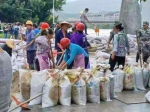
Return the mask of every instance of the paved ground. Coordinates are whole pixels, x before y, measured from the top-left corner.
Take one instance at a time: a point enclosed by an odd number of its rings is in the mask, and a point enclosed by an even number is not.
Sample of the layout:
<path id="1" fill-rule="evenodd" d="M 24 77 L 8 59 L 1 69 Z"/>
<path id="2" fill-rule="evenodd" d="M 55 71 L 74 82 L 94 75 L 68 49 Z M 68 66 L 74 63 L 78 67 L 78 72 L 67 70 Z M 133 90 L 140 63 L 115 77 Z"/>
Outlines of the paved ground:
<path id="1" fill-rule="evenodd" d="M 144 96 L 147 91 L 142 91 L 136 92 L 132 91 L 128 91 L 120 93 L 117 94 L 118 98 L 114 100 L 109 102 L 102 102 L 99 104 L 91 104 L 89 103 L 85 106 L 81 106 L 73 104 L 70 106 L 63 106 L 59 105 L 54 107 L 42 109 L 41 110 L 40 106 L 34 106 L 32 110 L 28 111 L 21 111 L 24 112 L 150 112 L 150 104 L 148 103 L 146 103 Z M 131 103 L 133 104 L 128 104 Z M 120 101 L 118 100 L 122 100 Z M 141 102 L 143 103 L 140 103 Z"/>

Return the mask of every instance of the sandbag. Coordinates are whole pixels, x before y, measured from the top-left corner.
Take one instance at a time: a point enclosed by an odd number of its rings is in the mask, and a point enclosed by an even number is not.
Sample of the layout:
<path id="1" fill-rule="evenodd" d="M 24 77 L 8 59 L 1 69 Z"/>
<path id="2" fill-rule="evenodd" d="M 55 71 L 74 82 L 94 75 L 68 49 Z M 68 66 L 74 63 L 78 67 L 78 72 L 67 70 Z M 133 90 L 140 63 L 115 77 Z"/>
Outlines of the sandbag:
<path id="1" fill-rule="evenodd" d="M 100 97 L 101 101 L 111 101 L 110 98 L 110 87 L 109 83 L 110 81 L 108 77 L 101 77 L 100 80 Z"/>
<path id="2" fill-rule="evenodd" d="M 100 83 L 99 79 L 94 76 L 90 76 L 92 77 L 87 81 L 87 101 L 90 103 L 100 103 Z"/>
<path id="3" fill-rule="evenodd" d="M 138 90 L 146 90 L 144 86 L 143 78 L 142 69 L 138 67 L 134 67 L 134 75 L 135 81 L 135 85 Z"/>
<path id="4" fill-rule="evenodd" d="M 149 102 L 150 104 L 150 91 L 147 93 L 146 93 L 145 97 L 148 103 Z"/>
<path id="5" fill-rule="evenodd" d="M 134 75 L 132 67 L 126 67 L 125 70 L 124 85 L 124 89 L 127 90 L 133 90 L 134 88 L 134 78 L 133 80 Z"/>
<path id="6" fill-rule="evenodd" d="M 115 70 L 113 74 L 115 79 L 115 92 L 122 92 L 123 88 L 123 82 L 125 74 L 126 73 L 122 70 L 121 69 L 120 67 L 119 69 Z"/>
<path id="7" fill-rule="evenodd" d="M 22 101 L 22 102 L 27 100 L 30 99 L 30 91 L 31 87 L 30 84 L 31 86 L 31 82 L 32 74 L 31 73 L 35 72 L 31 70 L 19 69 L 20 83 L 20 101 Z"/>
<path id="8" fill-rule="evenodd" d="M 113 75 L 111 75 L 110 77 L 109 75 L 110 85 L 110 98 L 115 98 L 116 97 L 115 92 L 115 80 Z"/>
<path id="9" fill-rule="evenodd" d="M 149 80 L 150 76 L 149 71 L 146 67 L 144 67 L 143 71 L 143 75 L 144 85 L 145 89 L 148 85 Z"/>
<path id="10" fill-rule="evenodd" d="M 72 85 L 72 90 L 71 95 L 73 103 L 80 105 L 86 105 L 87 98 L 86 97 L 86 85 L 85 81 L 81 78 L 80 77 L 76 83 Z"/>
<path id="11" fill-rule="evenodd" d="M 46 70 L 41 70 L 43 71 L 35 72 L 32 73 L 31 86 L 30 98 L 32 98 L 39 94 L 41 94 L 43 91 L 43 87 L 46 81 L 47 75 L 49 75 L 48 71 Z M 42 96 L 41 96 L 37 98 L 31 101 L 30 101 L 29 105 L 32 106 L 33 105 L 37 105 L 42 103 Z"/>
<path id="12" fill-rule="evenodd" d="M 95 53 L 96 55 L 96 57 L 102 57 L 106 59 L 109 59 L 110 58 L 110 54 L 99 51 Z"/>
<path id="13" fill-rule="evenodd" d="M 45 82 L 43 89 L 42 102 L 42 108 L 50 107 L 53 106 L 57 105 L 59 99 L 58 88 L 58 81 L 55 79 L 51 77 Z"/>
<path id="14" fill-rule="evenodd" d="M 59 85 L 59 102 L 61 105 L 65 105 L 70 106 L 71 104 L 71 84 L 67 76 L 62 76 L 64 77 L 60 80 Z"/>

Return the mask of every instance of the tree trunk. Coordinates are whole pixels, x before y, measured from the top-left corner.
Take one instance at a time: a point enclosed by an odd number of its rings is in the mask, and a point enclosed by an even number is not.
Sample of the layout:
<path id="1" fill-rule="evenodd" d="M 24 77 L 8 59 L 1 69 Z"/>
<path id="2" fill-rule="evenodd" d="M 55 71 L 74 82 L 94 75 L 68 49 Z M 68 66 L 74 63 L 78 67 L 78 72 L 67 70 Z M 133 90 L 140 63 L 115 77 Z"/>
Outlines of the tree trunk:
<path id="1" fill-rule="evenodd" d="M 122 0 L 122 3 L 120 15 L 120 22 L 124 25 L 125 29 L 125 32 L 128 34 L 136 35 L 134 34 L 136 34 L 136 30 L 139 30 L 141 27 L 141 12 L 140 7 L 137 0 Z"/>

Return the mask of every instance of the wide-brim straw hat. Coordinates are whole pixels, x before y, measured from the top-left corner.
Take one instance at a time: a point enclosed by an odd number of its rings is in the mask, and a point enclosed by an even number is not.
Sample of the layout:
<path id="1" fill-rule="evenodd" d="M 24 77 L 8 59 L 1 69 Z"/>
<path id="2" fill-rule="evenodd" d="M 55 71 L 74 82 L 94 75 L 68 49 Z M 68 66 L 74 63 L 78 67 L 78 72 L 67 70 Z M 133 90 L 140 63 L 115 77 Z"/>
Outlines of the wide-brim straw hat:
<path id="1" fill-rule="evenodd" d="M 12 49 L 16 47 L 16 45 L 13 39 L 9 39 L 5 41 L 7 42 L 6 43 L 8 47 L 12 48 Z"/>
<path id="2" fill-rule="evenodd" d="M 61 26 L 64 24 L 68 25 L 68 28 L 71 28 L 73 26 L 71 24 L 65 21 L 64 21 L 60 23 L 60 27 Z"/>

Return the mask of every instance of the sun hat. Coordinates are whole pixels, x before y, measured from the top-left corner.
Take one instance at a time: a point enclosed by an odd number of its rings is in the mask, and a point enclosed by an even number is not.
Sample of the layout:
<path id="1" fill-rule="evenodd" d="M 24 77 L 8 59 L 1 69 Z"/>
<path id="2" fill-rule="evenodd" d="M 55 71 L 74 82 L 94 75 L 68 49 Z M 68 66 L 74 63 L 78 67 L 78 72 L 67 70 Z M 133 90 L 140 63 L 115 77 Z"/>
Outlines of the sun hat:
<path id="1" fill-rule="evenodd" d="M 68 25 L 68 28 L 71 28 L 73 26 L 71 24 L 65 21 L 64 21 L 60 23 L 60 27 L 61 26 L 64 24 Z"/>
<path id="2" fill-rule="evenodd" d="M 9 39 L 5 41 L 7 42 L 6 43 L 8 47 L 12 48 L 12 49 L 16 47 L 16 45 L 13 39 Z"/>

